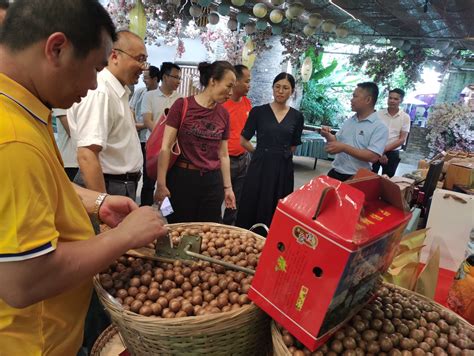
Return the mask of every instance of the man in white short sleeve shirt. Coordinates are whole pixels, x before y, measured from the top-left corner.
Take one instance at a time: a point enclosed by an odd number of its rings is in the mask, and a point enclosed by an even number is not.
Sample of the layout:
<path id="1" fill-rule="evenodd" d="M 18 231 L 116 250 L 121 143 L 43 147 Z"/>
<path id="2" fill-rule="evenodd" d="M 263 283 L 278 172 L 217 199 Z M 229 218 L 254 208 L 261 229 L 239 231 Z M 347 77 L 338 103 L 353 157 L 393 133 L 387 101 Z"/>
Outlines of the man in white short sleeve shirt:
<path id="1" fill-rule="evenodd" d="M 72 136 L 77 146 L 77 156 L 80 169 L 80 173 L 76 178 L 76 182 L 90 189 L 107 193 L 127 196 L 135 200 L 137 185 L 141 175 L 140 170 L 143 164 L 143 160 L 139 138 L 135 127 L 135 123 L 129 105 L 129 99 L 130 91 L 126 85 L 136 84 L 142 72 L 148 68 L 146 48 L 142 39 L 138 36 L 128 31 L 120 31 L 108 61 L 107 67 L 100 72 L 97 79 L 98 84 L 97 89 L 89 91 L 86 97 L 78 104 L 68 110 L 67 115 Z"/>
<path id="2" fill-rule="evenodd" d="M 388 105 L 387 109 L 379 110 L 377 113 L 380 119 L 387 127 L 389 131 L 389 135 L 387 143 L 384 149 L 384 154 L 377 162 L 373 164 L 373 172 L 378 173 L 381 165 L 382 169 L 382 174 L 388 175 L 390 178 L 394 176 L 400 161 L 399 153 L 407 138 L 410 128 L 410 116 L 398 107 L 402 103 L 405 93 L 402 89 L 397 88 L 389 91 L 389 95 L 387 103 Z"/>

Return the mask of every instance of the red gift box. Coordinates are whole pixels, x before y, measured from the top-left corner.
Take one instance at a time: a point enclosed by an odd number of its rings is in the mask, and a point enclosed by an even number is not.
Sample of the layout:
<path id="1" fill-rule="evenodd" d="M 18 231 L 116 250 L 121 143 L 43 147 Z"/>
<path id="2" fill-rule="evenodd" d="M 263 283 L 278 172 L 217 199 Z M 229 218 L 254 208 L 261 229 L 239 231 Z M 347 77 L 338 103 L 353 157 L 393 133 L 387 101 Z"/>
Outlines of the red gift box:
<path id="1" fill-rule="evenodd" d="M 267 238 L 252 284 L 248 294 L 253 301 L 312 351 L 322 344 L 347 320 L 362 308 L 370 299 L 376 283 L 390 265 L 405 227 L 412 215 L 405 208 L 399 186 L 386 179 L 363 170 L 352 181 L 344 183 L 325 176 L 317 177 L 278 203 Z"/>

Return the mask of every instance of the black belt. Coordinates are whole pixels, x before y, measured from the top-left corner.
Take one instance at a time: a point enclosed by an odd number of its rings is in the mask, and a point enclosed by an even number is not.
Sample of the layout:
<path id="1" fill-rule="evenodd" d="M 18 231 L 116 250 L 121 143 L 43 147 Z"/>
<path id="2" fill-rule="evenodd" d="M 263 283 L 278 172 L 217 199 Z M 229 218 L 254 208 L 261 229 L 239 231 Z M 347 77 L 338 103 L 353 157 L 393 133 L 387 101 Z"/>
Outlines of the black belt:
<path id="1" fill-rule="evenodd" d="M 240 155 L 234 156 L 233 155 L 229 156 L 231 159 L 240 159 L 246 156 L 247 154 L 247 152 L 241 154 Z"/>
<path id="2" fill-rule="evenodd" d="M 141 172 L 137 172 L 133 173 L 129 173 L 116 175 L 114 174 L 104 174 L 104 179 L 109 180 L 125 181 L 138 182 L 138 181 L 141 177 Z"/>

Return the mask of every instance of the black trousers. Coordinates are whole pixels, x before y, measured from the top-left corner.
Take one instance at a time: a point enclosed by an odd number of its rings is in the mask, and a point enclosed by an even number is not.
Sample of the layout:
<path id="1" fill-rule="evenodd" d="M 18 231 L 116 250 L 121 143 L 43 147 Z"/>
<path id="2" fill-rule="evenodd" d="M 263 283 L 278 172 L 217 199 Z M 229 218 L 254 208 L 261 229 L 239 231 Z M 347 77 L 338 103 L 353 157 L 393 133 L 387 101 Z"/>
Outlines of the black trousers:
<path id="1" fill-rule="evenodd" d="M 351 178 L 354 175 L 345 174 L 337 172 L 333 167 L 328 173 L 327 176 L 341 181 L 345 181 Z"/>
<path id="2" fill-rule="evenodd" d="M 65 167 L 66 174 L 67 174 L 70 181 L 73 182 L 77 173 L 79 169 L 80 168 L 72 167 Z"/>
<path id="3" fill-rule="evenodd" d="M 167 217 L 168 223 L 189 222 L 213 222 L 220 223 L 222 220 L 222 213 L 221 209 L 224 197 L 223 181 L 221 171 L 219 170 L 201 173 L 199 170 L 195 170 L 179 167 L 175 165 L 167 174 L 167 186 L 171 194 L 170 201 L 174 212 Z"/>
<path id="4" fill-rule="evenodd" d="M 382 174 L 384 174 L 390 177 L 394 176 L 400 161 L 399 152 L 399 150 L 395 150 L 393 151 L 389 151 L 384 154 L 387 156 L 388 160 L 387 164 L 380 164 L 380 162 L 377 162 L 372 165 L 372 170 L 373 172 L 378 174 L 380 167 L 382 167 Z"/>
<path id="5" fill-rule="evenodd" d="M 231 180 L 233 191 L 235 196 L 236 204 L 237 209 L 225 209 L 223 219 L 223 223 L 229 225 L 234 225 L 237 216 L 237 212 L 240 198 L 243 186 L 251 158 L 249 153 L 245 153 L 241 155 L 236 157 L 230 155 L 230 162 Z"/>
<path id="6" fill-rule="evenodd" d="M 147 175 L 146 164 L 146 143 L 141 141 L 141 146 L 143 157 L 143 176 L 142 174 L 143 179 L 143 183 L 140 197 L 141 199 L 141 206 L 145 205 L 149 206 L 153 205 L 153 200 L 155 185 L 156 181 L 152 179 Z"/>

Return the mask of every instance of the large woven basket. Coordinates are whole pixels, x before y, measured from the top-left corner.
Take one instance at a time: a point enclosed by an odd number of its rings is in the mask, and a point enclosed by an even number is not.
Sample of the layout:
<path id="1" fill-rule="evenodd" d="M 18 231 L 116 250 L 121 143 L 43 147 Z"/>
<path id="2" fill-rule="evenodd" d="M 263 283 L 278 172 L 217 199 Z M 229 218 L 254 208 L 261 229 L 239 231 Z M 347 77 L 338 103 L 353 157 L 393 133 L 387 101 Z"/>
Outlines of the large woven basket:
<path id="1" fill-rule="evenodd" d="M 274 356 L 291 356 L 292 354 L 287 347 L 283 341 L 283 336 L 281 332 L 277 326 L 275 322 L 272 322 L 271 329 L 273 348 L 273 352 Z M 449 313 L 455 316 L 461 324 L 467 327 L 472 329 L 473 327 L 471 324 L 457 314 L 439 304 L 432 300 L 422 295 L 417 293 L 400 287 L 395 285 L 390 285 L 391 288 L 415 295 L 420 299 L 427 303 L 429 303 L 433 308 L 439 312 L 444 311 Z M 384 283 L 385 285 L 389 285 L 388 283 Z"/>
<path id="2" fill-rule="evenodd" d="M 143 316 L 124 310 L 118 302 L 103 289 L 96 275 L 94 279 L 94 285 L 100 300 L 120 333 L 129 353 L 134 356 L 145 355 L 264 355 L 271 346 L 270 318 L 252 303 L 236 310 L 216 314 L 169 319 Z M 225 228 L 233 232 L 248 232 L 248 230 L 230 226 L 212 223 L 206 223 L 212 227 Z M 202 226 L 204 223 L 181 223 L 168 225 L 172 228 L 182 227 L 187 228 L 196 228 Z M 254 234 L 257 239 L 264 239 L 261 236 Z"/>

